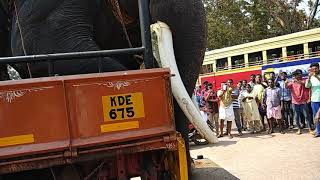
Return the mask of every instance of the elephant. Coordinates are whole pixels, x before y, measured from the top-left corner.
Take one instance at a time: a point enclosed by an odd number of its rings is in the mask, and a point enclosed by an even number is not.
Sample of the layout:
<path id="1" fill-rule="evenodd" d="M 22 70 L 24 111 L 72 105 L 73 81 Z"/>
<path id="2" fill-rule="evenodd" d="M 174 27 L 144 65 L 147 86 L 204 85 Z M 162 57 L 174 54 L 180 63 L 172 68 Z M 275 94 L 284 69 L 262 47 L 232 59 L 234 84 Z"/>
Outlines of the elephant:
<path id="1" fill-rule="evenodd" d="M 17 56 L 58 53 L 90 51 L 137 47 L 141 46 L 141 39 L 139 21 L 138 0 L 81 0 L 0 0 L 2 9 L 0 22 L 10 20 L 9 31 L 1 31 L 4 28 L 0 26 L 0 38 L 5 38 L 9 36 L 7 43 L 0 42 L 0 56 Z M 200 70 L 203 61 L 206 45 L 206 40 L 207 36 L 204 6 L 201 0 L 149 0 L 150 23 L 154 23 L 158 21 L 164 22 L 170 27 L 173 37 L 173 43 L 177 65 L 185 87 L 189 95 L 192 95 Z M 60 75 L 81 74 L 98 72 L 98 68 L 97 63 L 101 58 L 91 58 L 87 59 L 74 61 L 60 61 L 54 63 L 53 74 Z M 139 60 L 137 56 L 127 55 L 116 55 L 102 58 L 102 72 L 107 72 L 139 69 L 140 65 Z M 39 64 L 19 65 L 15 65 L 16 70 L 19 72 L 22 78 L 39 77 L 48 76 L 47 67 L 47 63 L 37 63 Z M 188 154 L 188 165 L 190 166 L 190 158 L 188 140 L 188 121 L 184 114 L 178 106 L 176 102 L 174 102 L 177 131 L 181 132 L 185 140 Z M 117 13 L 118 8 L 117 2 L 122 13 Z M 127 33 L 129 38 L 126 38 L 125 30 Z"/>

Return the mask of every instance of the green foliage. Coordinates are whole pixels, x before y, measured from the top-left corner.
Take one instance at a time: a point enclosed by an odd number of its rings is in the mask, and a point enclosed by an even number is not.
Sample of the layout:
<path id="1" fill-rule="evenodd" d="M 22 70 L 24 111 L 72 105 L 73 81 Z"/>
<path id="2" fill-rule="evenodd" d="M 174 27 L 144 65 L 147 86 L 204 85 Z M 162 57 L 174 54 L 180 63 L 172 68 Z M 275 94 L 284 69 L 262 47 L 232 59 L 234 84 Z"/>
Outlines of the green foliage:
<path id="1" fill-rule="evenodd" d="M 289 1 L 287 0 L 203 0 L 204 2 L 207 16 L 208 30 L 208 50 L 216 49 L 225 47 L 249 42 L 268 38 L 300 31 L 320 26 L 320 21 L 316 18 L 317 9 L 319 1 L 315 1 L 309 0 L 310 1 L 294 0 Z M 309 9 L 310 14 L 307 14 L 306 10 L 298 7 L 303 3 L 306 3 Z"/>

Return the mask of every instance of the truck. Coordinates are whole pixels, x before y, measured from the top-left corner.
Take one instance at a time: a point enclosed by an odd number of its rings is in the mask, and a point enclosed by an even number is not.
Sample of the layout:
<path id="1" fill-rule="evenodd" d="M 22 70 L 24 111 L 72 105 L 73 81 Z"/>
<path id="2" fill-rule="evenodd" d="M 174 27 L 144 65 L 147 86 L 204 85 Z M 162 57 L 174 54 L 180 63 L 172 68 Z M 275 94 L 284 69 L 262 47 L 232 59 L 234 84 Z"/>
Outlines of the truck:
<path id="1" fill-rule="evenodd" d="M 48 62 L 48 70 L 50 77 L 5 81 L 0 82 L 0 180 L 13 179 L 118 179 L 167 179 L 188 180 L 187 152 L 184 140 L 176 130 L 174 120 L 173 103 L 170 80 L 172 74 L 169 68 L 149 69 L 102 73 L 61 76 L 55 76 L 51 72 L 54 62 L 69 59 L 74 60 L 95 57 L 103 57 L 111 54 L 132 53 L 144 53 L 146 66 L 151 64 L 152 56 L 149 23 L 142 17 L 146 17 L 147 7 L 140 5 L 142 15 L 140 21 L 143 47 L 134 48 L 88 52 L 24 56 L 18 57 L 0 58 L 0 64 L 35 63 Z"/>

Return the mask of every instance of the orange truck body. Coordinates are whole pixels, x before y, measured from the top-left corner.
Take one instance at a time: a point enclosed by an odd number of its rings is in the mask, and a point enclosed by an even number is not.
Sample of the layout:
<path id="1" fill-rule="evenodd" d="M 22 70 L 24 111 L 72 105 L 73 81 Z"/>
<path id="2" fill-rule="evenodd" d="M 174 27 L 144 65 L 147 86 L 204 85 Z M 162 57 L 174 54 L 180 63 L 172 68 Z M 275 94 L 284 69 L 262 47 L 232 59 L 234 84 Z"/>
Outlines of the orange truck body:
<path id="1" fill-rule="evenodd" d="M 114 155 L 134 153 L 162 149 L 173 151 L 177 149 L 177 135 L 174 122 L 172 99 L 170 87 L 170 71 L 166 69 L 142 70 L 81 75 L 63 76 L 50 77 L 0 82 L 0 174 L 16 172 L 27 170 L 44 168 L 71 163 L 97 159 Z"/>

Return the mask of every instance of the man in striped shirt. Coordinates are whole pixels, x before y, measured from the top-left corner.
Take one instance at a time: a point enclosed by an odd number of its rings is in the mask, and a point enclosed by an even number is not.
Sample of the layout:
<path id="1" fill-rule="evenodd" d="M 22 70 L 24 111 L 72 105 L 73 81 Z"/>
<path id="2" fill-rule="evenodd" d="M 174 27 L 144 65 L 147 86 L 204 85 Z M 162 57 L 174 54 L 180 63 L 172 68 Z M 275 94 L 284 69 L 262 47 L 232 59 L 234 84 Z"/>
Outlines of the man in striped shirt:
<path id="1" fill-rule="evenodd" d="M 234 87 L 231 95 L 233 99 L 232 103 L 234 112 L 235 120 L 235 121 L 239 135 L 240 136 L 244 135 L 242 133 L 242 128 L 240 114 L 240 108 L 238 98 L 240 89 L 238 89 L 242 87 L 235 87 L 235 89 Z M 229 87 L 233 87 L 233 80 L 231 79 L 230 78 L 227 82 Z"/>

